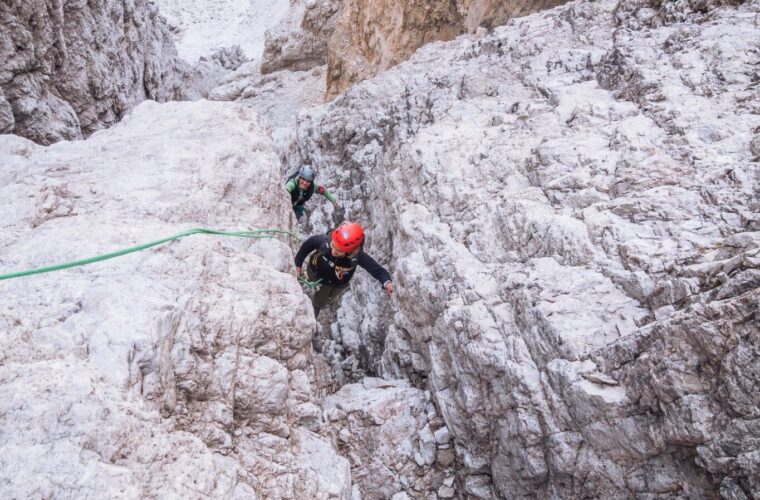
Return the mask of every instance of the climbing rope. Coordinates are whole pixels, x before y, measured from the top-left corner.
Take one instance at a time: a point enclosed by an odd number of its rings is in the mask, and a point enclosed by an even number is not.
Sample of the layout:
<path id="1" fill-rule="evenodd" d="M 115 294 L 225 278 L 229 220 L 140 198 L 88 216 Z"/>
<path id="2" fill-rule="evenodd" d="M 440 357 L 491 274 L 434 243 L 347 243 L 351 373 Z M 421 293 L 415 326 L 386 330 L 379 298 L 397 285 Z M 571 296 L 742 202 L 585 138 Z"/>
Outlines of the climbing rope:
<path id="1" fill-rule="evenodd" d="M 305 284 L 310 287 L 314 287 L 321 283 L 322 279 L 320 278 L 315 281 L 308 281 L 308 280 L 304 278 L 299 276 L 298 278 L 300 282 L 304 283 Z"/>
<path id="2" fill-rule="evenodd" d="M 130 247 L 120 250 L 96 256 L 55 265 L 4 274 L 0 274 L 0 281 L 8 279 L 61 270 L 73 267 L 85 265 L 117 257 L 149 248 L 194 234 L 208 234 L 247 238 L 272 238 L 277 234 L 285 234 L 298 240 L 299 236 L 287 231 L 279 229 L 263 229 L 244 231 L 222 231 L 203 228 L 194 228 L 175 235 L 151 242 Z M 311 282 L 300 277 L 300 281 L 311 287 L 315 286 L 321 281 Z"/>

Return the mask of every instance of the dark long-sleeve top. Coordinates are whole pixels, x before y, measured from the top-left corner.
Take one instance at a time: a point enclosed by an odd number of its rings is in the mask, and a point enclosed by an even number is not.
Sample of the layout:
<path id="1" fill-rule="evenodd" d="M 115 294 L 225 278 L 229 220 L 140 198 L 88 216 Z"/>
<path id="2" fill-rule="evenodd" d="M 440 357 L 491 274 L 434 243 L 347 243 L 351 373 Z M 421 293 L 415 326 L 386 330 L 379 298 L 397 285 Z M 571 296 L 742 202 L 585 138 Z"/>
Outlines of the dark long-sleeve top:
<path id="1" fill-rule="evenodd" d="M 303 265 L 304 261 L 312 252 L 308 264 L 310 269 L 324 284 L 336 286 L 347 286 L 357 266 L 361 266 L 383 285 L 392 280 L 388 271 L 361 249 L 357 254 L 344 257 L 334 257 L 331 252 L 330 245 L 330 235 L 315 235 L 303 242 L 295 257 L 295 266 L 299 268 Z"/>

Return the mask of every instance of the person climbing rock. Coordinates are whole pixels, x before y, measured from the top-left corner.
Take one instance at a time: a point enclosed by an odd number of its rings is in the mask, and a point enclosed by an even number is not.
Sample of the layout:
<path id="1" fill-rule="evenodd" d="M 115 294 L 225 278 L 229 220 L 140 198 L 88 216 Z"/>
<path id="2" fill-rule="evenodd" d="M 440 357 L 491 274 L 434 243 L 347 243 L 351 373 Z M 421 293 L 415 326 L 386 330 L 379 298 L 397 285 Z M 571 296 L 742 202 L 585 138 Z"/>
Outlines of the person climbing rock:
<path id="1" fill-rule="evenodd" d="M 390 296 L 393 292 L 393 286 L 389 272 L 363 251 L 364 234 L 360 225 L 356 223 L 344 223 L 328 234 L 311 236 L 300 247 L 295 257 L 296 276 L 301 276 L 303 263 L 308 258 L 306 274 L 309 281 L 321 280 L 312 300 L 315 316 L 328 304 L 339 297 L 347 290 L 357 266 L 361 266 L 379 282 Z"/>
<path id="2" fill-rule="evenodd" d="M 326 198 L 337 208 L 337 202 L 333 195 L 322 185 L 315 185 L 315 180 L 316 174 L 313 168 L 307 165 L 303 165 L 297 173 L 288 178 L 285 185 L 285 189 L 290 193 L 292 206 L 298 220 L 305 214 L 305 205 L 315 192 L 322 195 Z"/>

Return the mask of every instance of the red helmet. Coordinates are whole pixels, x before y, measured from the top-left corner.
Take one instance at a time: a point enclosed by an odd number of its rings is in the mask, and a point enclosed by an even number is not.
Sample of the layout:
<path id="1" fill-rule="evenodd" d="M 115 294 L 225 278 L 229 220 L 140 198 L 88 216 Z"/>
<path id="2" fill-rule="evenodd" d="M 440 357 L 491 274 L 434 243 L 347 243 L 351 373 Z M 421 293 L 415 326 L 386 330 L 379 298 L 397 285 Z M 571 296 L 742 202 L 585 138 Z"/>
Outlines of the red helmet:
<path id="1" fill-rule="evenodd" d="M 363 231 L 360 225 L 356 223 L 345 223 L 335 229 L 332 233 L 331 239 L 334 246 L 340 251 L 350 253 L 359 248 L 364 239 Z"/>

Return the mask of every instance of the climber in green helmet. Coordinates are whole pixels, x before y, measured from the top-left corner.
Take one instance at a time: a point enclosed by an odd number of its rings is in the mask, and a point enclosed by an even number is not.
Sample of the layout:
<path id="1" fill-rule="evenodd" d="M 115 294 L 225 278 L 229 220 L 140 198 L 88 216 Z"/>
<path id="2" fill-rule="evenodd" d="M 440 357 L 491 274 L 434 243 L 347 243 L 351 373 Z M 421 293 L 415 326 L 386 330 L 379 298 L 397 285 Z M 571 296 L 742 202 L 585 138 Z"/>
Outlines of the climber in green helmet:
<path id="1" fill-rule="evenodd" d="M 285 189 L 290 193 L 292 206 L 298 220 L 305 214 L 305 204 L 312 196 L 316 192 L 322 195 L 326 198 L 337 208 L 337 203 L 334 197 L 324 186 L 315 184 L 316 173 L 312 167 L 304 164 L 297 173 L 288 178 L 285 185 Z"/>

